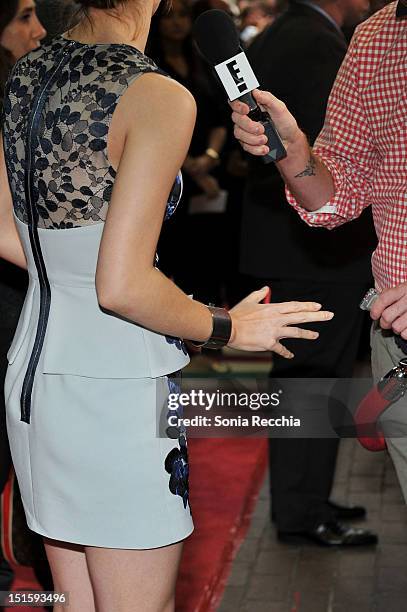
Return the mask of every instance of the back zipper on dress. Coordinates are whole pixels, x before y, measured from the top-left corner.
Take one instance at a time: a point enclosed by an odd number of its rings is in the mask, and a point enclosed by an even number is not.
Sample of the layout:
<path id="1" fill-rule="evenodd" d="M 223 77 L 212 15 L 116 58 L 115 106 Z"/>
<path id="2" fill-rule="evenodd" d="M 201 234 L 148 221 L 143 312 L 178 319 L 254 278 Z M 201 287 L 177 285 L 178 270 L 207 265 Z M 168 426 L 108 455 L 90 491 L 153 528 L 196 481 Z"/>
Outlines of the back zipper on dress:
<path id="1" fill-rule="evenodd" d="M 34 196 L 34 172 L 32 166 L 37 144 L 38 130 L 42 111 L 46 101 L 47 95 L 59 76 L 62 69 L 70 59 L 69 53 L 73 43 L 69 42 L 62 52 L 62 56 L 57 59 L 58 64 L 52 74 L 46 76 L 34 101 L 33 108 L 27 125 L 27 161 L 25 173 L 25 187 L 29 235 L 32 252 L 38 275 L 40 287 L 40 311 L 35 340 L 23 383 L 20 401 L 21 411 L 21 421 L 30 423 L 32 395 L 35 375 L 44 342 L 51 302 L 51 291 L 41 247 L 38 231 L 38 212 L 35 205 Z"/>

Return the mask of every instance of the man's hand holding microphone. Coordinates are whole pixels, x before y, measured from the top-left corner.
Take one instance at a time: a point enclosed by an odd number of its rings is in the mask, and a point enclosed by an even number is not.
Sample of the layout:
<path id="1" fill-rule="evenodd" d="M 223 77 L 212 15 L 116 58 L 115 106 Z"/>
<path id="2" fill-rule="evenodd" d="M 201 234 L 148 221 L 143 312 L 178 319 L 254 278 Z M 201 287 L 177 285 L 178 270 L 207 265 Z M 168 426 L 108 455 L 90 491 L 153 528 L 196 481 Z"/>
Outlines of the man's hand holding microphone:
<path id="1" fill-rule="evenodd" d="M 300 129 L 295 119 L 284 103 L 269 92 L 256 89 L 251 92 L 253 97 L 262 110 L 269 115 L 279 134 L 287 152 L 287 156 L 276 163 L 283 179 L 300 205 L 310 211 L 316 211 L 329 201 L 334 195 L 334 182 L 331 173 L 321 160 L 313 153 L 305 135 Z M 234 125 L 234 134 L 244 150 L 253 155 L 258 156 L 265 156 L 269 150 L 263 124 L 253 120 L 248 116 L 250 111 L 248 105 L 241 101 L 236 100 L 230 103 L 233 111 L 232 118 Z"/>

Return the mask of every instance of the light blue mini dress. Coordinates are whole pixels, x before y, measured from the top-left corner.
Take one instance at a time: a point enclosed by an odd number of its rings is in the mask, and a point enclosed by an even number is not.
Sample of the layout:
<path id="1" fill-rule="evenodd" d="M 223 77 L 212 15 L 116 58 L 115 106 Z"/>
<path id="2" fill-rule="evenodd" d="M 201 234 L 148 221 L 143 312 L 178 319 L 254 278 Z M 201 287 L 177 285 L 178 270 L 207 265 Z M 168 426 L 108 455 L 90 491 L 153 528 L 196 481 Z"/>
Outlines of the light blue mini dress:
<path id="1" fill-rule="evenodd" d="M 5 385 L 7 431 L 28 525 L 33 531 L 53 539 L 91 546 L 131 549 L 146 549 L 164 546 L 185 539 L 193 530 L 188 491 L 188 458 L 186 437 L 183 429 L 170 438 L 158 435 L 158 423 L 168 415 L 168 394 L 178 388 L 180 370 L 190 361 L 182 340 L 163 336 L 101 309 L 96 296 L 95 276 L 99 247 L 116 174 L 107 157 L 107 139 L 111 119 L 121 95 L 142 73 L 159 71 L 155 64 L 135 47 L 119 44 L 85 44 L 60 37 L 19 59 L 7 83 L 2 122 L 5 157 L 16 222 L 28 261 L 29 287 L 17 329 L 7 356 L 9 364 Z M 174 212 L 182 192 L 182 177 L 178 175 L 168 201 L 167 218 Z"/>

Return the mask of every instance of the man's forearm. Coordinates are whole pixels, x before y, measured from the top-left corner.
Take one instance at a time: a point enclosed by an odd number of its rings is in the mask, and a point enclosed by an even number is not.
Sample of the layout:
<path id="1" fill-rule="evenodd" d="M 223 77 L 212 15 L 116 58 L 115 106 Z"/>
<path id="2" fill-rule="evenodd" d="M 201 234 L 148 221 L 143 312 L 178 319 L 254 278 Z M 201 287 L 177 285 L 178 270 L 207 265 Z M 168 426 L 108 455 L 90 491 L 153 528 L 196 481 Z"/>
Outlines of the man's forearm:
<path id="1" fill-rule="evenodd" d="M 328 169 L 319 158 L 314 155 L 304 134 L 300 131 L 298 137 L 294 143 L 290 144 L 287 148 L 287 158 L 276 164 L 285 182 L 300 206 L 310 211 L 316 211 L 329 201 L 334 195 L 334 183 L 332 175 Z"/>

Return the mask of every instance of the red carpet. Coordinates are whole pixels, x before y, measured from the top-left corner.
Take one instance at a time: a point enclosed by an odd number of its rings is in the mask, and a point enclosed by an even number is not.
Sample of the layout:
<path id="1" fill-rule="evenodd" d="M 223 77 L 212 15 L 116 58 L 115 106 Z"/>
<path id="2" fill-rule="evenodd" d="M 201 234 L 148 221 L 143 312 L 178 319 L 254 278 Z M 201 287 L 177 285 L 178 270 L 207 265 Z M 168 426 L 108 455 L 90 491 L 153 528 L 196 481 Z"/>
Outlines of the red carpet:
<path id="1" fill-rule="evenodd" d="M 191 464 L 191 503 L 195 526 L 195 533 L 186 541 L 177 590 L 177 612 L 212 612 L 217 609 L 234 556 L 246 533 L 252 512 L 264 475 L 267 462 L 267 439 L 190 439 L 189 448 Z M 13 588 L 39 588 L 35 581 L 31 569 L 19 567 Z M 19 607 L 20 612 L 29 612 L 32 608 Z"/>

